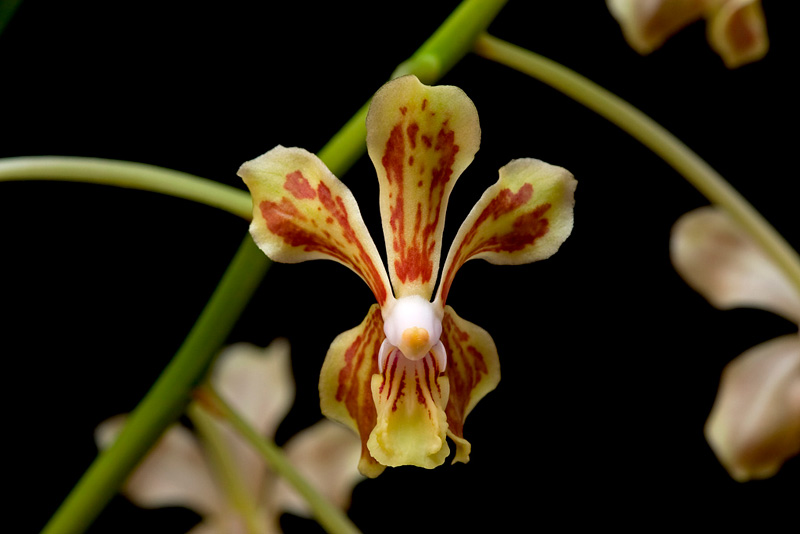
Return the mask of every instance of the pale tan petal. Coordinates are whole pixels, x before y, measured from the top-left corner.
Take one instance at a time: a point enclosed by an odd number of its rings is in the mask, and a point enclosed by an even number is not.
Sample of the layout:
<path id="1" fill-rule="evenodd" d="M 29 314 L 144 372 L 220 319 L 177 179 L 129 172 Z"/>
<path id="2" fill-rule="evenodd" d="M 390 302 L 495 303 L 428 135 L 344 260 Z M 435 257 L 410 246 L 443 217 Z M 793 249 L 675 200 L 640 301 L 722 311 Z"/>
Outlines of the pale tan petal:
<path id="1" fill-rule="evenodd" d="M 273 437 L 278 426 L 290 409 L 295 396 L 295 385 L 291 368 L 289 342 L 284 339 L 276 339 L 266 349 L 245 343 L 235 344 L 225 349 L 220 355 L 214 368 L 212 381 L 219 394 L 262 436 Z M 256 494 L 262 490 L 266 469 L 264 461 L 253 447 L 235 430 L 227 424 L 209 417 L 208 422 L 224 437 L 226 445 L 239 468 L 239 477 L 249 492 Z"/>
<path id="2" fill-rule="evenodd" d="M 220 513 L 222 498 L 218 491 L 201 448 L 195 437 L 185 428 L 177 424 L 170 427 L 128 479 L 122 493 L 136 505 L 147 508 L 156 508 L 170 506 L 181 506 L 189 508 L 204 516 Z M 125 420 L 125 416 L 117 416 L 100 424 L 95 433 L 96 442 L 101 450 L 110 447 L 121 431 Z"/>
<path id="3" fill-rule="evenodd" d="M 348 428 L 331 421 L 323 420 L 293 436 L 285 445 L 284 449 L 290 461 L 305 479 L 335 506 L 344 509 L 349 507 L 354 486 L 366 478 L 359 473 L 358 467 L 362 448 L 360 438 Z M 278 483 L 273 496 L 267 495 L 267 499 L 274 498 L 283 510 L 302 516 L 311 516 L 306 501 L 282 478 Z"/>
<path id="4" fill-rule="evenodd" d="M 219 394 L 246 420 L 261 434 L 273 436 L 278 426 L 290 409 L 295 397 L 295 385 L 291 367 L 289 342 L 284 339 L 277 339 L 264 349 L 244 342 L 227 347 L 220 355 L 214 368 L 213 383 Z"/>
<path id="5" fill-rule="evenodd" d="M 667 39 L 684 27 L 702 18 L 705 6 L 705 0 L 607 0 L 607 5 L 611 13 L 620 25 L 624 36 L 631 47 L 641 54 L 645 55 L 660 47 Z"/>
<path id="6" fill-rule="evenodd" d="M 723 373 L 718 394 L 705 428 L 706 438 L 720 461 L 735 479 L 741 481 L 770 477 L 775 474 L 786 460 L 800 453 L 800 336 L 787 335 L 762 344 L 744 353 L 729 364 Z"/>
<path id="7" fill-rule="evenodd" d="M 747 63 L 759 60 L 765 56 L 769 48 L 769 44 L 764 13 L 760 0 L 725 0 L 715 2 L 716 6 L 707 16 L 707 38 L 713 49 L 721 56 L 727 67 L 735 68 Z"/>
<path id="8" fill-rule="evenodd" d="M 693 211 L 681 217 L 673 228 L 670 246 L 672 261 L 680 275 L 697 291 L 718 308 L 753 307 L 774 312 L 800 324 L 800 296 L 790 282 L 758 245 L 721 209 L 713 207 L 704 207 Z"/>

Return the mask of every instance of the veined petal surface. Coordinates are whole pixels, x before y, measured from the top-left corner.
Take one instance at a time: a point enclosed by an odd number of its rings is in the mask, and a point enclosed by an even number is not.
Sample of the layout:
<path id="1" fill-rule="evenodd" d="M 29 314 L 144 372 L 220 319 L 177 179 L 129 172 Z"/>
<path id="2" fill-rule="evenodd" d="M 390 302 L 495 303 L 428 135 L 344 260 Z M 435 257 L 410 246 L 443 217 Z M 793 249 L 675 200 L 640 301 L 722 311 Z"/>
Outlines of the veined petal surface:
<path id="1" fill-rule="evenodd" d="M 416 294 L 430 300 L 438 272 L 445 213 L 450 193 L 458 177 L 471 162 L 479 147 L 480 129 L 477 112 L 473 103 L 460 88 L 449 86 L 424 86 L 415 76 L 404 76 L 387 83 L 374 95 L 367 118 L 367 143 L 369 155 L 376 169 L 380 185 L 380 205 L 391 281 L 397 298 Z"/>
<path id="2" fill-rule="evenodd" d="M 371 456 L 367 447 L 367 440 L 376 423 L 376 411 L 371 388 L 372 376 L 378 373 L 378 354 L 385 335 L 383 329 L 383 320 L 379 305 L 373 305 L 363 322 L 359 326 L 341 334 L 331 344 L 322 367 L 319 385 L 321 408 L 324 415 L 349 427 L 360 435 L 362 443 L 359 471 L 367 477 L 376 477 L 385 469 Z"/>
<path id="3" fill-rule="evenodd" d="M 577 182 L 568 170 L 534 159 L 516 159 L 500 169 L 498 181 L 485 191 L 460 228 L 451 246 L 444 268 L 437 300 L 444 307 L 455 273 L 469 259 L 482 258 L 494 264 L 523 264 L 547 258 L 556 252 L 572 231 L 574 198 Z"/>
<path id="4" fill-rule="evenodd" d="M 796 323 L 800 323 L 800 295 L 783 273 L 743 229 L 723 210 L 710 206 L 691 211 L 680 218 L 673 227 L 670 243 L 670 252 L 673 263 L 679 274 L 714 306 L 723 309 L 738 307 L 756 307 L 777 313 Z"/>
<path id="5" fill-rule="evenodd" d="M 443 331 L 441 339 L 446 351 L 448 359 L 447 371 L 450 393 L 446 411 L 448 423 L 448 435 L 456 442 L 457 449 L 453 462 L 468 462 L 471 446 L 463 437 L 463 428 L 466 417 L 480 400 L 498 385 L 500 378 L 500 365 L 495 345 L 490 335 L 480 327 L 459 317 L 451 307 L 446 305 L 442 323 Z"/>
<path id="6" fill-rule="evenodd" d="M 274 261 L 292 263 L 315 259 L 332 259 L 350 268 L 366 281 L 380 305 L 384 305 L 391 296 L 391 289 L 378 251 L 363 221 L 356 201 L 349 189 L 335 177 L 318 157 L 303 149 L 278 146 L 261 156 L 242 165 L 238 173 L 250 190 L 253 200 L 253 219 L 249 230 L 257 245 Z"/>
<path id="7" fill-rule="evenodd" d="M 377 421 L 367 443 L 371 455 L 381 464 L 391 466 L 412 465 L 430 469 L 441 465 L 450 453 L 446 440 L 448 426 L 445 411 L 449 395 L 449 381 L 441 372 L 437 361 L 431 353 L 418 360 L 412 360 L 405 357 L 400 350 L 395 349 L 388 357 L 382 373 L 373 376 L 371 386 L 377 413 Z"/>

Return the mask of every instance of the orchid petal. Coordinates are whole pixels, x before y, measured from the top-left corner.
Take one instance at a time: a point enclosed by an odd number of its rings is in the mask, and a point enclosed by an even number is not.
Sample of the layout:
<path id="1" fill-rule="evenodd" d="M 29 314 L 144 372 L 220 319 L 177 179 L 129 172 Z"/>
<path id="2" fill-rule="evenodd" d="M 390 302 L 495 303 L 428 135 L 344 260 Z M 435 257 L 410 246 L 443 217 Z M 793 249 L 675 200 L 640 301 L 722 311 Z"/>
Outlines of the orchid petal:
<path id="1" fill-rule="evenodd" d="M 294 378 L 291 370 L 289 342 L 284 339 L 276 339 L 266 349 L 245 343 L 239 343 L 228 347 L 222 351 L 214 368 L 212 382 L 220 395 L 256 430 L 263 435 L 273 436 L 281 422 L 288 413 L 294 400 L 295 392 Z"/>
<path id="2" fill-rule="evenodd" d="M 461 89 L 451 86 L 424 86 L 415 76 L 404 76 L 385 84 L 373 97 L 366 122 L 368 151 L 378 175 L 380 186 L 380 204 L 390 275 L 396 298 L 415 294 L 430 300 L 438 272 L 445 213 L 450 193 L 458 177 L 471 162 L 480 143 L 480 127 L 475 106 Z"/>
<path id="3" fill-rule="evenodd" d="M 278 146 L 265 154 L 242 165 L 238 173 L 249 187 L 253 200 L 253 219 L 249 229 L 256 243 L 272 261 L 292 263 L 316 259 L 332 259 L 348 267 L 361 276 L 369 286 L 379 304 L 384 305 L 391 296 L 391 288 L 378 251 L 364 223 L 355 199 L 349 189 L 333 175 L 319 158 L 304 149 Z"/>
<path id="4" fill-rule="evenodd" d="M 354 486 L 365 478 L 356 469 L 361 453 L 361 444 L 359 439 L 351 430 L 331 421 L 323 420 L 293 436 L 283 447 L 288 458 L 303 478 L 331 503 L 345 510 L 349 506 Z M 283 510 L 306 517 L 311 517 L 311 511 L 305 499 L 298 494 L 291 485 L 281 478 L 273 496 L 280 501 L 280 505 Z"/>
<path id="5" fill-rule="evenodd" d="M 377 422 L 369 437 L 367 445 L 372 456 L 381 464 L 390 466 L 413 465 L 429 469 L 441 465 L 449 454 L 449 448 L 446 441 L 447 433 L 447 418 L 444 410 L 449 398 L 449 383 L 447 378 L 439 375 L 441 371 L 435 358 L 430 354 L 419 360 L 411 360 L 405 357 L 400 350 L 394 350 L 388 357 L 384 371 L 372 377 L 372 393 L 377 412 Z"/>
<path id="6" fill-rule="evenodd" d="M 471 446 L 463 437 L 463 430 L 465 419 L 475 406 L 485 395 L 496 387 L 500 379 L 500 365 L 495 345 L 490 335 L 483 329 L 459 317 L 451 307 L 446 306 L 444 311 L 442 341 L 449 360 L 447 371 L 450 387 L 450 396 L 446 411 L 448 422 L 448 433 L 458 447 L 453 462 L 468 462 Z"/>
<path id="7" fill-rule="evenodd" d="M 705 428 L 706 437 L 714 452 L 733 478 L 740 481 L 769 477 L 776 473 L 785 460 L 800 453 L 800 337 L 788 334 L 750 349 L 727 365 L 723 373 L 718 394 Z"/>
<path id="8" fill-rule="evenodd" d="M 728 68 L 735 68 L 747 63 L 759 60 L 766 55 L 769 45 L 764 14 L 760 0 L 717 0 L 718 5 L 708 17 L 707 34 L 708 41 L 712 47 L 722 58 Z"/>
<path id="9" fill-rule="evenodd" d="M 650 53 L 661 46 L 668 38 L 684 27 L 702 18 L 706 0 L 607 0 L 607 5 L 611 13 L 620 25 L 624 36 L 629 45 L 640 54 L 645 55 Z"/>
<path id="10" fill-rule="evenodd" d="M 224 497 L 220 494 L 201 447 L 189 430 L 177 424 L 170 426 L 151 451 L 127 480 L 123 489 L 124 495 L 137 505 L 146 508 L 156 508 L 168 506 L 181 506 L 189 508 L 205 516 L 222 513 Z M 116 416 L 101 423 L 96 429 L 95 440 L 101 450 L 110 447 L 122 429 L 126 416 Z"/>
<path id="11" fill-rule="evenodd" d="M 367 477 L 377 477 L 385 469 L 370 455 L 367 445 L 367 440 L 376 422 L 376 411 L 371 389 L 372 376 L 378 372 L 378 354 L 385 337 L 383 330 L 383 319 L 378 305 L 373 305 L 363 322 L 359 326 L 341 334 L 331 344 L 322 367 L 319 386 L 322 413 L 333 420 L 341 422 L 359 434 L 362 442 L 361 459 L 359 463 L 359 471 Z"/>
<path id="12" fill-rule="evenodd" d="M 516 159 L 500 169 L 498 181 L 485 191 L 460 228 L 451 246 L 444 268 L 437 301 L 444 307 L 455 273 L 469 259 L 482 258 L 494 264 L 523 264 L 544 259 L 554 254 L 570 234 L 573 226 L 574 193 L 577 183 L 571 174 L 566 170 L 535 159 Z"/>
<path id="13" fill-rule="evenodd" d="M 800 324 L 800 296 L 784 274 L 764 252 L 762 248 L 723 211 L 714 207 L 704 207 L 685 214 L 674 225 L 671 237 L 670 250 L 673 263 L 679 274 L 714 306 L 723 309 L 739 307 L 756 307 L 777 313 Z"/>
<path id="14" fill-rule="evenodd" d="M 241 343 L 230 346 L 221 353 L 213 370 L 212 382 L 220 395 L 261 435 L 274 436 L 278 426 L 290 409 L 294 399 L 295 387 L 290 364 L 290 350 L 288 340 L 277 339 L 264 349 L 245 343 Z M 247 490 L 254 494 L 261 491 L 265 476 L 265 465 L 257 451 L 231 426 L 209 416 L 206 423 L 214 428 L 223 438 L 238 468 L 238 475 Z"/>

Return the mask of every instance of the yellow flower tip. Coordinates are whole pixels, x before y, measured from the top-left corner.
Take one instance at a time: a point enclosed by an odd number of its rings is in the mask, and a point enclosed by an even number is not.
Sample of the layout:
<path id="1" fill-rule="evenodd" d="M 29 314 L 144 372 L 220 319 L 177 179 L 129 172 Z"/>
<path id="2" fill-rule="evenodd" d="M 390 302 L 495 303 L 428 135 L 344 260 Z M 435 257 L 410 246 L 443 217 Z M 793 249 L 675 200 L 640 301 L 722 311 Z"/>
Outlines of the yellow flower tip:
<path id="1" fill-rule="evenodd" d="M 400 347 L 406 357 L 413 360 L 419 360 L 427 354 L 429 347 L 430 336 L 427 331 L 421 327 L 413 326 L 404 330 L 402 335 L 403 345 Z"/>

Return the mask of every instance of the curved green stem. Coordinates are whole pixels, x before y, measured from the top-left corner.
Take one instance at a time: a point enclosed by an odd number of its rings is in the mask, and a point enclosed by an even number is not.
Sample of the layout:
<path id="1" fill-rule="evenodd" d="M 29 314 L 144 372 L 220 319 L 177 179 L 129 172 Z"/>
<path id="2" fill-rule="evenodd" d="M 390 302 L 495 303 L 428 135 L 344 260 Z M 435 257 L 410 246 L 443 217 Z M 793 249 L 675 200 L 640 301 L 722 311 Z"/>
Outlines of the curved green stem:
<path id="1" fill-rule="evenodd" d="M 485 34 L 476 41 L 475 52 L 483 57 L 511 67 L 551 86 L 601 115 L 627 132 L 657 154 L 681 174 L 713 203 L 723 207 L 757 241 L 783 271 L 800 293 L 800 257 L 775 229 L 768 223 L 758 211 L 721 176 L 694 152 L 653 120 L 631 105 L 588 79 L 557 63 L 532 52 Z"/>
<path id="2" fill-rule="evenodd" d="M 118 490 L 127 476 L 155 442 L 164 430 L 187 406 L 191 389 L 199 382 L 265 273 L 270 262 L 254 244 L 248 234 L 198 321 L 171 362 L 128 419 L 125 427 L 112 446 L 101 453 L 86 472 L 44 529 L 42 534 L 77 534 L 84 531 Z M 465 0 L 405 64 L 407 73 L 424 75 L 416 69 L 426 68 L 424 76 L 437 78 L 458 62 L 505 4 L 507 0 Z M 318 154 L 334 174 L 341 177 L 365 151 L 365 119 L 368 105 L 364 105 Z"/>
<path id="3" fill-rule="evenodd" d="M 252 203 L 249 193 L 223 184 L 171 169 L 140 163 L 95 158 L 55 156 L 33 156 L 31 157 L 16 157 L 0 159 L 0 181 L 39 180 L 52 180 L 82 182 L 101 184 L 151 191 L 199 202 L 225 210 L 235 215 L 249 220 L 252 216 Z"/>
<path id="4" fill-rule="evenodd" d="M 150 390 L 129 417 L 122 431 L 111 447 L 101 452 L 43 530 L 43 534 L 69 534 L 82 532 L 91 523 L 122 484 L 129 473 L 157 440 L 167 426 L 181 414 L 191 399 L 190 392 L 204 375 L 212 360 L 266 272 L 270 262 L 247 236 L 201 315 L 177 353 Z"/>
<path id="5" fill-rule="evenodd" d="M 359 530 L 342 511 L 334 506 L 324 497 L 296 470 L 280 447 L 257 432 L 217 394 L 218 393 L 207 383 L 199 388 L 198 405 L 206 409 L 209 414 L 220 416 L 229 422 L 232 426 L 262 457 L 273 470 L 289 482 L 308 503 L 315 518 L 326 531 L 332 534 L 358 534 Z"/>

